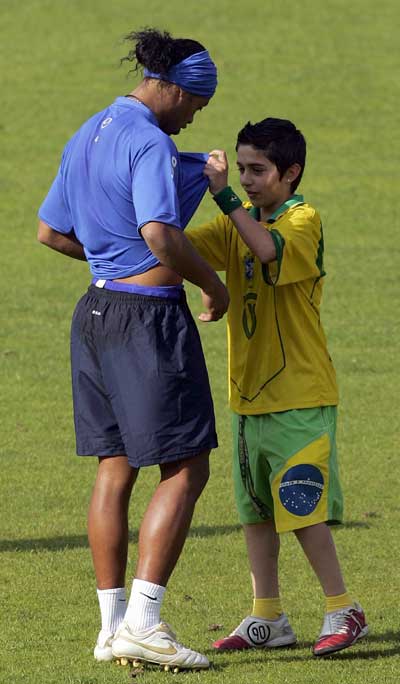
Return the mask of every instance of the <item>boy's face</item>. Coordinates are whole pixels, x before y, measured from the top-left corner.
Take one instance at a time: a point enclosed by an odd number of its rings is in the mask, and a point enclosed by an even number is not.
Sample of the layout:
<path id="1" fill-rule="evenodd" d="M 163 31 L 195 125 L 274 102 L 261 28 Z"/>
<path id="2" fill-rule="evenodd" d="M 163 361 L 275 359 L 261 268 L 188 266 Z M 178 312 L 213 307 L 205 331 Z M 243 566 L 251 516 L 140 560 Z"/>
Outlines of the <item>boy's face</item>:
<path id="1" fill-rule="evenodd" d="M 254 206 L 272 213 L 284 202 L 292 195 L 291 188 L 291 184 L 300 172 L 300 166 L 295 164 L 289 168 L 281 178 L 278 170 L 275 164 L 269 160 L 261 150 L 255 148 L 251 145 L 239 145 L 237 152 L 237 164 L 240 176 L 240 182 Z"/>

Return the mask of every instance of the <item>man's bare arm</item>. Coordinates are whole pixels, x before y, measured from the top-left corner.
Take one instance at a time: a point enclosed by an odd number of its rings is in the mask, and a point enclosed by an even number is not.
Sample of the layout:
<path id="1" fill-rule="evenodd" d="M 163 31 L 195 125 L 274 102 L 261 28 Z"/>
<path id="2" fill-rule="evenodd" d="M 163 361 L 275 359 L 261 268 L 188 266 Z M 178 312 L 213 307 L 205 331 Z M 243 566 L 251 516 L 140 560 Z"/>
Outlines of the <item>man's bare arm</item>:
<path id="1" fill-rule="evenodd" d="M 227 310 L 229 302 L 228 291 L 216 273 L 207 263 L 194 248 L 181 230 L 168 225 L 156 222 L 151 222 L 142 227 L 141 234 L 152 252 L 160 262 L 187 280 L 200 287 L 203 293 L 203 304 L 208 310 L 199 316 L 200 320 L 207 322 L 220 319 Z"/>
<path id="2" fill-rule="evenodd" d="M 78 241 L 73 232 L 69 234 L 63 234 L 54 230 L 44 222 L 41 219 L 39 222 L 38 233 L 37 237 L 39 242 L 58 252 L 75 259 L 86 261 L 86 257 L 83 248 L 82 244 Z"/>

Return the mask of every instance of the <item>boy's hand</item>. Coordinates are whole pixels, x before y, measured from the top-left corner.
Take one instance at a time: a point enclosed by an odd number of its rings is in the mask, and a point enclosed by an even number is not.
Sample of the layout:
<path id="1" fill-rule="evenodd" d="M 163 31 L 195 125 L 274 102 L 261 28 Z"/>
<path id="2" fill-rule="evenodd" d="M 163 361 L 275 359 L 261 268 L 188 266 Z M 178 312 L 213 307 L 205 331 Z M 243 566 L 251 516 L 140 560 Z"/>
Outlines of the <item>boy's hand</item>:
<path id="1" fill-rule="evenodd" d="M 204 174 L 208 177 L 209 181 L 210 192 L 214 195 L 224 189 L 228 184 L 228 160 L 225 151 L 221 150 L 214 150 L 209 153 L 209 157 L 204 170 Z"/>

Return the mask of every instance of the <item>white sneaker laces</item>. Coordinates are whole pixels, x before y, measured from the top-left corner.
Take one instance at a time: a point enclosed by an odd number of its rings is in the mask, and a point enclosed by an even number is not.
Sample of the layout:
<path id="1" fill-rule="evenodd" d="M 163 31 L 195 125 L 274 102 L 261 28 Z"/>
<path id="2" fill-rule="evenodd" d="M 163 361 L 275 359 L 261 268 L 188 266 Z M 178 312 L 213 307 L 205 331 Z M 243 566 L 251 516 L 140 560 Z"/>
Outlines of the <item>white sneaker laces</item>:
<path id="1" fill-rule="evenodd" d="M 165 636 L 161 637 L 166 640 L 171 639 L 173 640 L 176 645 L 180 648 L 185 648 L 182 644 L 177 641 L 176 635 L 171 628 L 167 623 L 162 623 L 162 624 L 165 629 Z"/>
<path id="2" fill-rule="evenodd" d="M 330 627 L 334 633 L 343 633 L 343 634 L 347 633 L 349 627 L 348 623 L 349 615 L 341 613 L 330 616 Z"/>

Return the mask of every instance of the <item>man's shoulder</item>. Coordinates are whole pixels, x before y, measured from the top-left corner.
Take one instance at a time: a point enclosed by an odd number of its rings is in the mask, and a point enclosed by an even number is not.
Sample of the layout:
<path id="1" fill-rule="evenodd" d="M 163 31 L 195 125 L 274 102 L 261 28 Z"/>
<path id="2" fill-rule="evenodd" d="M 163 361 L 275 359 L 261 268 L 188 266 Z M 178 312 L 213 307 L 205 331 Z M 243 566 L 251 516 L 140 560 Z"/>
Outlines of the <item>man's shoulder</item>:
<path id="1" fill-rule="evenodd" d="M 158 148 L 161 152 L 163 150 L 172 152 L 178 156 L 177 148 L 171 137 L 162 131 L 159 127 L 144 119 L 144 120 L 137 125 L 137 127 L 131 128 L 132 134 L 132 138 L 139 147 L 146 147 L 150 146 Z"/>
<path id="2" fill-rule="evenodd" d="M 130 142 L 131 146 L 138 150 L 146 150 L 150 148 L 156 148 L 161 152 L 169 152 L 178 156 L 177 148 L 171 137 L 161 130 L 154 117 L 150 116 L 145 108 L 142 112 L 140 107 L 131 108 L 124 102 L 124 98 L 118 97 L 107 110 L 103 110 L 106 115 L 106 120 L 103 124 L 109 125 L 109 122 L 115 124 L 117 131 L 117 138 L 126 142 Z"/>

